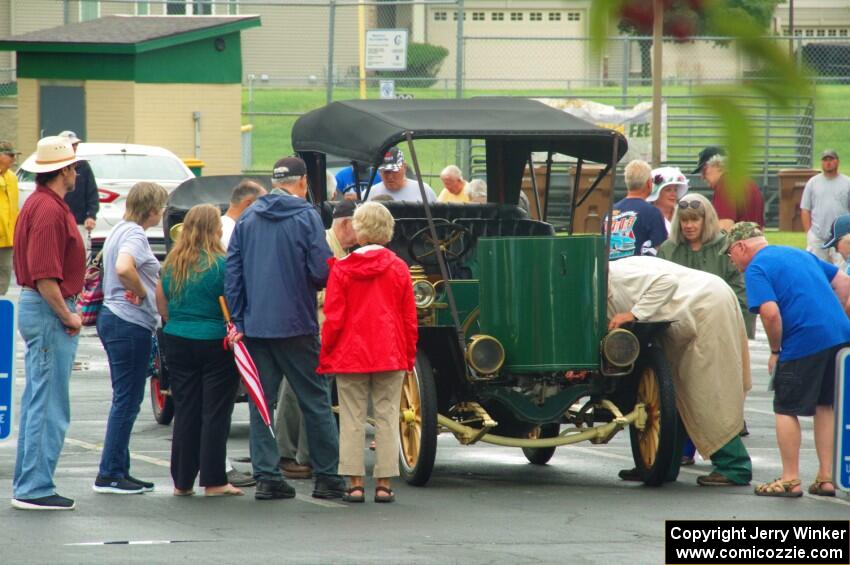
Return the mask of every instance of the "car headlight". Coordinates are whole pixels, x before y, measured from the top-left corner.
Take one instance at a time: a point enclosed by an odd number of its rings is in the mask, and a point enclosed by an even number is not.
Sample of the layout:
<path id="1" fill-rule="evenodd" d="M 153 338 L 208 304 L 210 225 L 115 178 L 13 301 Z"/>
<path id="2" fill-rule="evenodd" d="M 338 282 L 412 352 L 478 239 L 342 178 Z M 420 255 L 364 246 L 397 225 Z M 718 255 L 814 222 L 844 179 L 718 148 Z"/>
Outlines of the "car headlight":
<path id="1" fill-rule="evenodd" d="M 183 228 L 183 222 L 173 225 L 169 230 L 169 236 L 172 242 L 177 242 L 180 238 Z"/>
<path id="2" fill-rule="evenodd" d="M 413 289 L 415 304 L 418 309 L 424 309 L 430 307 L 433 303 L 436 297 L 436 291 L 433 285 L 428 280 L 419 280 L 413 283 Z"/>
<path id="3" fill-rule="evenodd" d="M 499 371 L 505 360 L 505 352 L 501 343 L 494 337 L 487 335 L 474 335 L 467 346 L 466 353 L 466 359 L 470 366 L 478 373 L 484 375 L 491 375 Z"/>
<path id="4" fill-rule="evenodd" d="M 627 367 L 633 364 L 638 358 L 640 351 L 640 345 L 636 336 L 631 332 L 621 328 L 617 328 L 608 333 L 602 340 L 601 347 L 601 351 L 602 355 L 607 362 L 616 367 Z"/>

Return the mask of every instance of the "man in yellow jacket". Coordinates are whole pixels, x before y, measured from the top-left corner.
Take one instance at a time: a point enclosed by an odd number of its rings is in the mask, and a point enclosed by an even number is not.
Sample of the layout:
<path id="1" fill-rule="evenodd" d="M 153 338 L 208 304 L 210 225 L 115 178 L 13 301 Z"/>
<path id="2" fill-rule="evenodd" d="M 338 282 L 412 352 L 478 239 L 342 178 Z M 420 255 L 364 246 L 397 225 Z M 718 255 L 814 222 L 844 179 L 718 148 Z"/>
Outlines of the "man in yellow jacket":
<path id="1" fill-rule="evenodd" d="M 5 141 L 0 141 L 0 296 L 5 295 L 10 284 L 12 271 L 12 250 L 15 225 L 19 210 L 17 178 L 11 168 L 15 161 L 17 154 L 11 142 Z"/>

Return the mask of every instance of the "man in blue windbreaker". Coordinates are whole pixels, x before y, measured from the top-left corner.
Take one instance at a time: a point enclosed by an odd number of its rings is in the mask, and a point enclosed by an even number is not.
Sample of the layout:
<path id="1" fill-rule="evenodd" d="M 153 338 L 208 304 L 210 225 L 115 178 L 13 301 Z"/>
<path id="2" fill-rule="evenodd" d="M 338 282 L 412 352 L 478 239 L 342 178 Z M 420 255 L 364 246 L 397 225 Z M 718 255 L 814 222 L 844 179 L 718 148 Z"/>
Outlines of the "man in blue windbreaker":
<path id="1" fill-rule="evenodd" d="M 319 351 L 316 293 L 325 286 L 328 274 L 327 260 L 332 254 L 326 242 L 324 229 L 319 214 L 306 200 L 307 182 L 305 162 L 296 157 L 284 157 L 275 164 L 272 175 L 273 191 L 259 198 L 240 218 L 235 227 L 228 250 L 225 283 L 225 294 L 238 332 L 234 339 L 243 338 L 259 372 L 268 406 L 273 407 L 283 375 L 288 379 L 304 416 L 311 461 L 315 477 L 313 498 L 341 498 L 345 491 L 345 483 L 338 474 L 338 434 L 332 412 L 328 380 L 315 374 Z M 293 498 L 296 491 L 285 482 L 278 465 L 280 457 L 276 441 L 262 420 L 255 406 L 250 405 L 250 445 L 254 476 L 258 482 L 254 497 L 259 500 Z"/>

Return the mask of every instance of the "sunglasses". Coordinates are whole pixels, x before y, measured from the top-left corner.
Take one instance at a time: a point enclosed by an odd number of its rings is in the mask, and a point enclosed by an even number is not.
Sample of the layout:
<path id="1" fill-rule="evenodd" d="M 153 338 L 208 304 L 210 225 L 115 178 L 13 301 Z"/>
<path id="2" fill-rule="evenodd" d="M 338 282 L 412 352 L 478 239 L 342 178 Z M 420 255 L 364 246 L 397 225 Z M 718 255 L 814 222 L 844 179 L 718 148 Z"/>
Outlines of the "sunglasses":
<path id="1" fill-rule="evenodd" d="M 731 257 L 731 255 L 732 249 L 740 243 L 742 242 L 738 241 L 735 241 L 737 242 L 733 242 L 727 249 L 725 253 L 727 256 Z"/>
<path id="2" fill-rule="evenodd" d="M 687 201 L 685 200 L 680 200 L 678 203 L 678 207 L 683 210 L 688 208 L 695 209 L 695 210 L 701 208 L 702 204 L 700 201 L 694 200 Z"/>

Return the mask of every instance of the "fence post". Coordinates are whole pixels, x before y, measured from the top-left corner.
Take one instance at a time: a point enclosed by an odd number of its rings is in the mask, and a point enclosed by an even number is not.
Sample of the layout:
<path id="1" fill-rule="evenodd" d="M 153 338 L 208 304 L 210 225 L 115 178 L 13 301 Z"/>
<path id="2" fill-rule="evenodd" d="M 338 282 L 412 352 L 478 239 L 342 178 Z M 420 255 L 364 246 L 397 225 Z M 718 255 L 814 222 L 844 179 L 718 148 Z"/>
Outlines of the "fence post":
<path id="1" fill-rule="evenodd" d="M 622 105 L 624 108 L 628 106 L 627 102 L 628 100 L 628 92 L 630 73 L 630 43 L 629 39 L 624 37 L 619 40 L 623 42 L 623 61 L 622 84 Z"/>
<path id="2" fill-rule="evenodd" d="M 334 63 L 334 40 L 335 22 L 336 0 L 330 0 L 329 9 L 328 51 L 327 73 L 326 94 L 326 103 L 330 104 L 333 100 L 334 79 L 333 75 Z"/>
<path id="3" fill-rule="evenodd" d="M 70 11 L 69 0 L 63 0 L 63 23 L 66 25 L 70 23 Z"/>
<path id="4" fill-rule="evenodd" d="M 254 107 L 254 99 L 253 86 L 255 75 L 252 73 L 248 75 L 248 112 L 250 117 L 253 113 Z M 249 119 L 253 119 L 252 117 Z"/>
<path id="5" fill-rule="evenodd" d="M 463 97 L 464 53 L 464 23 L 465 9 L 464 0 L 457 0 L 456 53 L 456 75 L 455 80 L 456 84 L 455 93 L 455 97 L 459 99 Z M 469 140 L 458 140 L 456 143 L 456 162 L 467 177 L 470 172 L 467 163 Z"/>

